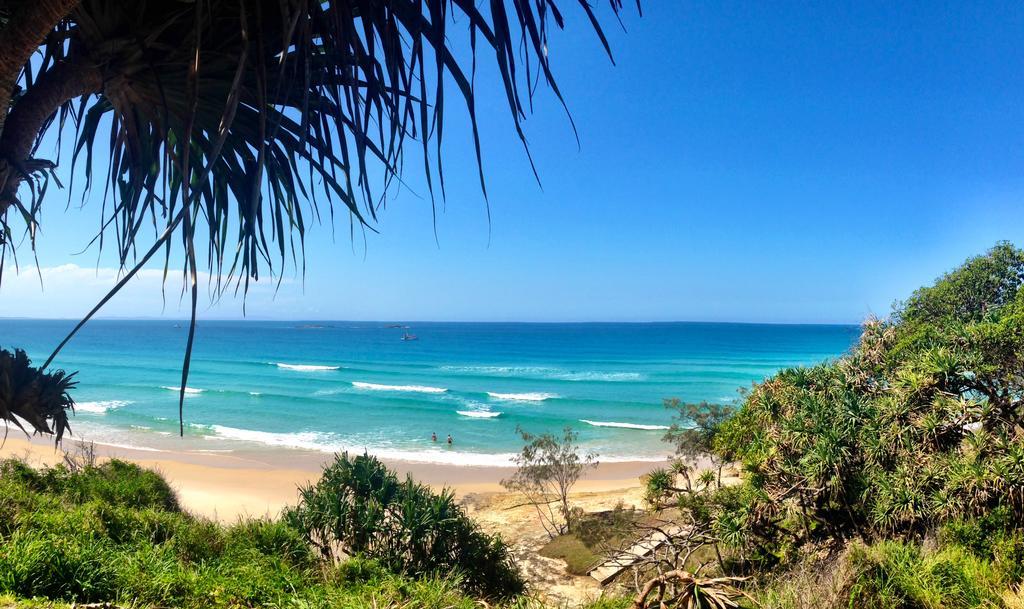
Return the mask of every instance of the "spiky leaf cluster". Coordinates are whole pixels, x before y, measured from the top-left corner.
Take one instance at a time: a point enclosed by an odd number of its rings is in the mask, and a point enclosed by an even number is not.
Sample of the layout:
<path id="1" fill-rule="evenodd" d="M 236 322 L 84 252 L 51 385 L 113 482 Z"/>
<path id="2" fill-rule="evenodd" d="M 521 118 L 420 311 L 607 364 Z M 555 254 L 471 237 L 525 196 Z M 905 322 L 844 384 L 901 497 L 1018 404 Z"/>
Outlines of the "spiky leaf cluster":
<path id="1" fill-rule="evenodd" d="M 743 525 L 747 541 L 772 545 L 784 539 L 803 540 L 827 536 L 917 534 L 945 521 L 985 514 L 998 507 L 1009 510 L 1024 522 L 1024 289 L 1024 251 L 1002 243 L 986 254 L 972 259 L 899 305 L 890 319 L 867 321 L 860 341 L 845 358 L 809 368 L 786 369 L 753 388 L 740 410 L 721 433 L 722 448 L 738 455 L 748 472 L 749 500 L 742 511 Z"/>
<path id="2" fill-rule="evenodd" d="M 17 349 L 13 353 L 0 348 L 0 420 L 25 430 L 23 423 L 28 423 L 35 433 L 53 434 L 58 442 L 69 428 L 67 411 L 73 408 L 74 402 L 69 392 L 77 383 L 73 379 L 74 373 L 69 374 L 62 370 L 44 372 L 33 366 L 24 350 Z"/>
<path id="3" fill-rule="evenodd" d="M 414 576 L 459 574 L 467 592 L 487 597 L 508 597 L 522 592 L 524 583 L 513 563 L 509 550 L 501 538 L 483 533 L 457 504 L 451 491 L 445 490 L 437 494 L 408 477 L 402 480 L 374 457 L 363 455 L 352 457 L 342 453 L 324 471 L 318 483 L 300 489 L 300 503 L 285 516 L 327 558 L 359 555 L 374 559 L 396 573 Z"/>

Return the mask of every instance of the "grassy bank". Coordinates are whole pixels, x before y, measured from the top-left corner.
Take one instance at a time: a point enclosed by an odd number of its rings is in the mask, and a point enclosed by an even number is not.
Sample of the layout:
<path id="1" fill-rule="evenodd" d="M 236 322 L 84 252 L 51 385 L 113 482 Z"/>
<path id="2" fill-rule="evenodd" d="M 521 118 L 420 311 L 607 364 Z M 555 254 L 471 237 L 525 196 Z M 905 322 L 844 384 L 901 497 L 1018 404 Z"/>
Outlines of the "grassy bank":
<path id="1" fill-rule="evenodd" d="M 74 468 L 61 465 L 36 471 L 17 459 L 0 463 L 0 581 L 1 607 L 63 607 L 71 603 L 110 602 L 123 607 L 296 607 L 353 608 L 378 607 L 474 609 L 481 605 L 464 591 L 463 578 L 457 571 L 441 575 L 399 575 L 373 560 L 357 558 L 325 562 L 294 526 L 281 519 L 253 519 L 226 526 L 183 512 L 167 482 L 157 474 L 121 460 Z M 505 607 L 537 607 L 526 596 L 495 603 Z M 592 608 L 611 609 L 625 603 L 606 602 Z"/>

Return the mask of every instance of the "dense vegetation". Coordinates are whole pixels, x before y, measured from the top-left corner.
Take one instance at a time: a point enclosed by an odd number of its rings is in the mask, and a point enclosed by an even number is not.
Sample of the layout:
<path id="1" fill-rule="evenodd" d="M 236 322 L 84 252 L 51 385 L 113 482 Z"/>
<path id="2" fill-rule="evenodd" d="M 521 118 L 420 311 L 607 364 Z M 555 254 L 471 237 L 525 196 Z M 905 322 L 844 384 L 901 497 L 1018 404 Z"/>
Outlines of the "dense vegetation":
<path id="1" fill-rule="evenodd" d="M 36 470 L 14 459 L 0 462 L 0 605 L 61 606 L 61 602 L 113 602 L 120 606 L 151 607 L 284 607 L 359 609 L 367 607 L 477 609 L 481 603 L 468 592 L 466 574 L 477 568 L 490 571 L 509 562 L 503 555 L 476 556 L 479 565 L 470 565 L 463 557 L 464 569 L 437 574 L 397 574 L 387 560 L 374 560 L 361 555 L 340 561 L 324 561 L 307 541 L 308 533 L 296 528 L 290 520 L 255 519 L 225 526 L 184 513 L 163 477 L 132 464 L 114 460 L 102 464 L 64 465 Z M 458 536 L 458 527 L 472 527 L 465 517 L 452 511 L 440 526 Z M 383 478 L 394 476 L 370 461 L 354 459 Z M 524 597 L 509 600 L 506 607 L 540 607 Z M 606 602 L 594 607 L 613 609 L 622 605 Z M 340 468 L 336 464 L 328 478 L 335 479 Z M 430 499 L 421 494 L 411 502 Z M 473 530 L 467 535 L 486 539 Z M 490 539 L 492 551 L 499 543 Z M 354 527 L 369 521 L 353 521 Z M 30 603 L 17 599 L 41 599 Z M 437 506 L 445 500 L 434 497 Z"/>
<path id="2" fill-rule="evenodd" d="M 738 456 L 749 473 L 739 525 L 747 545 L 768 551 L 786 542 L 854 536 L 874 538 L 896 534 L 922 535 L 941 523 L 987 515 L 997 509 L 1007 512 L 1010 522 L 1024 520 L 1024 359 L 1024 252 L 1004 244 L 958 268 L 898 306 L 890 320 L 867 322 L 859 344 L 846 358 L 814 367 L 785 370 L 754 388 L 736 417 L 724 425 L 718 446 Z"/>
<path id="3" fill-rule="evenodd" d="M 408 477 L 402 482 L 375 457 L 362 455 L 352 458 L 342 453 L 325 471 L 317 484 L 300 489 L 300 504 L 286 512 L 285 519 L 328 560 L 356 554 L 373 559 L 393 572 L 413 576 L 458 574 L 464 590 L 478 596 L 508 598 L 524 592 L 524 585 L 502 538 L 483 533 L 455 502 L 452 492 L 446 490 L 438 494 Z"/>
<path id="4" fill-rule="evenodd" d="M 826 587 L 835 606 L 924 607 L 971 607 L 1014 606 L 1015 590 L 1024 575 L 1024 345 L 1024 251 L 1001 243 L 986 254 L 972 259 L 896 306 L 889 319 L 867 321 L 859 342 L 847 356 L 812 367 L 786 369 L 752 388 L 735 415 L 687 434 L 687 442 L 710 445 L 721 458 L 741 462 L 744 472 L 742 485 L 719 489 L 713 484 L 675 486 L 673 472 L 661 471 L 651 478 L 648 491 L 657 503 L 671 497 L 726 550 L 725 571 L 756 574 L 762 582 L 779 576 L 779 583 L 765 594 L 768 606 L 827 606 Z M 793 599 L 816 598 L 803 605 Z"/>

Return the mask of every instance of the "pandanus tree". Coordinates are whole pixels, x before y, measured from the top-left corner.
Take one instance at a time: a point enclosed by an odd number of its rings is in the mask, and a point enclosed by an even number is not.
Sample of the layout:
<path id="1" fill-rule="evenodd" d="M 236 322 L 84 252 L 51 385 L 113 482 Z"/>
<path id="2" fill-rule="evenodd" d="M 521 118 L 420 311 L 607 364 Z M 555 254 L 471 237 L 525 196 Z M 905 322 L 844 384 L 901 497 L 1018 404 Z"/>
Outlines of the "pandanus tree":
<path id="1" fill-rule="evenodd" d="M 213 294 L 245 291 L 253 281 L 273 277 L 289 259 L 300 266 L 307 227 L 325 217 L 346 216 L 352 231 L 372 229 L 392 187 L 401 179 L 405 146 L 412 141 L 420 148 L 430 201 L 445 194 L 440 143 L 444 134 L 445 102 L 453 98 L 468 111 L 481 185 L 486 196 L 477 123 L 476 70 L 485 60 L 496 68 L 514 129 L 526 145 L 522 125 L 540 83 L 562 101 L 549 61 L 549 33 L 566 22 L 555 0 L 3 0 L 0 4 L 0 272 L 7 254 L 14 254 L 15 229 L 26 231 L 33 248 L 42 207 L 55 174 L 62 137 L 75 138 L 69 163 L 83 197 L 102 188 L 103 202 L 94 243 L 115 248 L 123 271 L 121 279 L 83 320 L 82 324 L 156 255 L 162 257 L 165 278 L 172 260 L 181 262 L 193 318 L 185 348 L 179 418 L 193 341 L 201 265 L 210 273 Z M 589 0 L 576 0 L 575 6 L 594 29 L 606 52 L 609 46 Z M 25 419 L 38 431 L 49 431 L 44 411 Z M 623 0 L 610 0 L 610 12 L 619 16 Z M 67 419 L 52 419 L 60 435 Z M 0 417 L 13 422 L 10 407 Z"/>

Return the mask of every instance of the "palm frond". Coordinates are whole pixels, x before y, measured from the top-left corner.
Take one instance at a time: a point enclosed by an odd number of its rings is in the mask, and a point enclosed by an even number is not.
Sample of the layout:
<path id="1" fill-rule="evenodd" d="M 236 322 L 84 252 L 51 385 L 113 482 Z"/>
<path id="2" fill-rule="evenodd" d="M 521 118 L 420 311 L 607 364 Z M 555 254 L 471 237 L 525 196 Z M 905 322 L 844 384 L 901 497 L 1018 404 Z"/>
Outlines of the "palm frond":
<path id="1" fill-rule="evenodd" d="M 40 207 L 57 161 L 35 158 L 45 133 L 75 136 L 71 167 L 83 200 L 102 188 L 101 222 L 94 243 L 114 248 L 128 277 L 162 251 L 166 278 L 176 241 L 184 253 L 183 276 L 189 289 L 194 327 L 199 260 L 205 260 L 216 298 L 230 288 L 245 294 L 251 282 L 281 273 L 289 260 L 300 264 L 308 225 L 340 210 L 349 220 L 350 231 L 372 230 L 392 184 L 401 177 L 406 142 L 419 140 L 432 203 L 436 187 L 444 194 L 441 142 L 444 134 L 445 90 L 454 85 L 455 95 L 468 111 L 482 189 L 486 192 L 477 116 L 475 73 L 478 59 L 489 55 L 500 76 L 513 126 L 525 146 L 524 120 L 540 80 L 562 101 L 549 61 L 549 32 L 565 24 L 555 0 L 492 0 L 480 7 L 472 0 L 165 0 L 161 1 L 81 0 L 48 34 L 35 59 L 25 64 L 19 81 L 25 92 L 12 102 L 0 138 L 0 250 L 14 245 L 6 211 L 13 208 L 22 214 L 33 248 Z M 588 0 L 576 0 L 607 51 L 611 49 Z M 190 331 L 182 378 L 187 381 L 193 335 Z M 622 12 L 622 0 L 609 0 L 611 13 Z M 27 189 L 30 199 L 24 204 L 17 194 Z"/>

